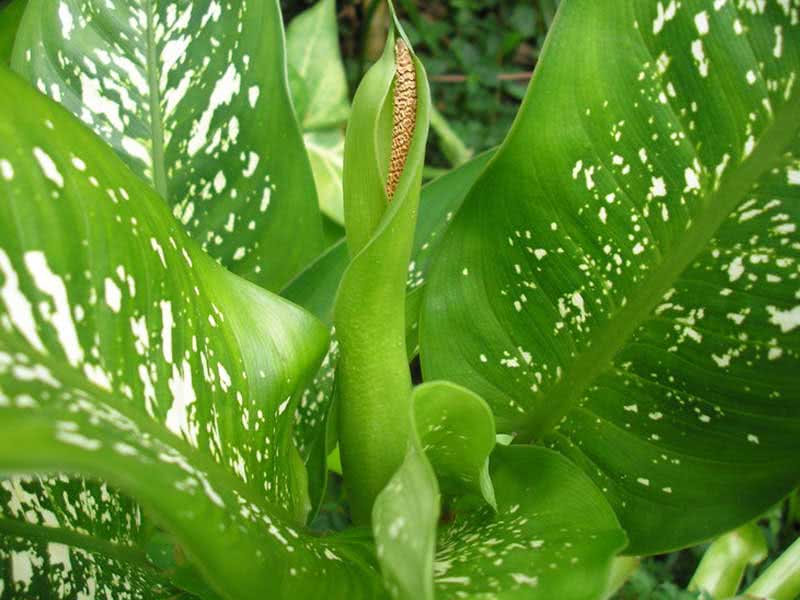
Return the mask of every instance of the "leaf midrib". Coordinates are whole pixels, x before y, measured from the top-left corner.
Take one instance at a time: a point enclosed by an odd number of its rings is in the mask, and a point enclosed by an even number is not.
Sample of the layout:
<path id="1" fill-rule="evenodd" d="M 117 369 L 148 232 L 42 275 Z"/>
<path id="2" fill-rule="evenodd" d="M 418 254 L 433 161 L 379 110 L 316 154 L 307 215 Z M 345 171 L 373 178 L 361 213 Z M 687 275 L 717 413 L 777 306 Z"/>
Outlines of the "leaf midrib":
<path id="1" fill-rule="evenodd" d="M 52 527 L 29 523 L 9 518 L 0 518 L 0 532 L 5 535 L 47 543 L 58 543 L 110 558 L 148 572 L 150 576 L 156 579 L 163 579 L 150 562 L 143 551 L 133 546 L 123 546 L 98 537 L 84 534 L 61 527 Z"/>
<path id="2" fill-rule="evenodd" d="M 146 65 L 149 93 L 150 124 L 151 134 L 151 157 L 153 169 L 153 183 L 156 190 L 163 199 L 169 201 L 165 166 L 163 124 L 162 119 L 161 100 L 158 77 L 154 18 L 152 0 L 145 0 L 147 17 L 147 24 L 146 40 L 147 46 L 147 58 Z"/>
<path id="3" fill-rule="evenodd" d="M 640 294 L 631 300 L 604 324 L 587 348 L 565 370 L 560 380 L 537 403 L 537 409 L 528 415 L 518 426 L 518 441 L 526 442 L 538 439 L 554 428 L 567 413 L 578 403 L 592 383 L 611 366 L 613 358 L 624 347 L 641 324 L 645 322 L 666 293 L 695 258 L 704 250 L 719 228 L 762 175 L 769 170 L 784 153 L 797 134 L 800 126 L 800 95 L 786 102 L 766 129 L 748 158 L 722 178 L 717 189 L 706 195 L 706 208 L 693 222 L 681 241 L 671 253 L 664 255 L 661 264 L 652 271 L 639 288 Z"/>

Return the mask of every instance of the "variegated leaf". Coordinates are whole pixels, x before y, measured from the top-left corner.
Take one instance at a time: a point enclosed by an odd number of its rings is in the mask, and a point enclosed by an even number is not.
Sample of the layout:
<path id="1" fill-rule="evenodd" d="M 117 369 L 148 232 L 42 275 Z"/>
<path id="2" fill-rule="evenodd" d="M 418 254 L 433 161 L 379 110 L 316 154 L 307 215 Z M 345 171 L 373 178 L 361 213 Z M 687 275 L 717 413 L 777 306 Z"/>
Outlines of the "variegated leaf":
<path id="1" fill-rule="evenodd" d="M 292 527 L 308 511 L 304 472 L 291 439 L 296 390 L 312 375 L 326 347 L 326 329 L 303 311 L 221 268 L 187 237 L 152 190 L 73 117 L 6 70 L 0 69 L 0 120 L 0 437 L 0 472 L 79 472 L 99 477 L 133 495 L 178 542 L 219 593 L 232 598 L 282 596 L 292 589 L 325 596 L 334 590 L 371 598 L 378 580 L 371 575 L 368 546 L 359 540 L 316 540 Z M 102 525 L 107 511 L 113 528 L 137 518 L 137 509 L 113 495 L 96 507 Z M 57 496 L 58 486 L 49 481 L 42 491 L 63 512 L 75 506 L 75 495 Z M 25 513 L 10 515 L 31 524 L 45 524 Z M 93 500 L 80 499 L 82 510 L 92 510 Z M 99 530 L 99 538 L 112 541 L 112 535 Z M 318 575 L 301 581 L 300 572 Z M 3 510 L 13 512 L 11 498 Z M 333 587 L 320 586 L 317 577 Z"/>
<path id="2" fill-rule="evenodd" d="M 74 113 L 114 148 L 134 172 L 150 183 L 172 208 L 175 215 L 208 253 L 239 274 L 269 289 L 278 289 L 322 249 L 321 229 L 310 172 L 288 94 L 281 19 L 277 1 L 251 2 L 139 0 L 128 2 L 97 0 L 31 0 L 17 38 L 12 66 L 34 85 Z"/>
<path id="3" fill-rule="evenodd" d="M 800 478 L 800 410 L 797 372 L 800 355 L 797 222 L 800 205 L 800 5 L 797 1 L 695 0 L 689 2 L 637 0 L 618 1 L 613 9 L 591 0 L 564 0 L 512 133 L 471 191 L 440 249 L 426 292 L 421 327 L 422 364 L 425 376 L 452 379 L 480 393 L 493 406 L 499 429 L 558 448 L 591 475 L 607 495 L 631 537 L 631 553 L 657 552 L 698 542 L 751 519 L 795 486 Z"/>

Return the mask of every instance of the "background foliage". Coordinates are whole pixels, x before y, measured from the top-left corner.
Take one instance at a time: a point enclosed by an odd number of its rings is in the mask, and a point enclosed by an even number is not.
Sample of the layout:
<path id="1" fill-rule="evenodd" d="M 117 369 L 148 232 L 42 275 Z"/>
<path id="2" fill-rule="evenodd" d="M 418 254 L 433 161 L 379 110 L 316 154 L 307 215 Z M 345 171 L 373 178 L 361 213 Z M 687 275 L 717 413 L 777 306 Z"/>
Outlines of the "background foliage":
<path id="1" fill-rule="evenodd" d="M 557 0 L 457 0 L 452 2 L 400 0 L 397 7 L 415 51 L 423 61 L 430 79 L 433 103 L 469 149 L 475 154 L 499 144 L 509 129 L 523 95 L 557 5 Z M 351 93 L 382 44 L 374 41 L 373 33 L 384 30 L 389 18 L 379 10 L 373 10 L 371 0 L 337 2 L 341 47 Z M 427 163 L 435 167 L 449 166 L 438 136 L 431 136 Z M 280 0 L 286 22 L 314 4 L 313 0 Z"/>

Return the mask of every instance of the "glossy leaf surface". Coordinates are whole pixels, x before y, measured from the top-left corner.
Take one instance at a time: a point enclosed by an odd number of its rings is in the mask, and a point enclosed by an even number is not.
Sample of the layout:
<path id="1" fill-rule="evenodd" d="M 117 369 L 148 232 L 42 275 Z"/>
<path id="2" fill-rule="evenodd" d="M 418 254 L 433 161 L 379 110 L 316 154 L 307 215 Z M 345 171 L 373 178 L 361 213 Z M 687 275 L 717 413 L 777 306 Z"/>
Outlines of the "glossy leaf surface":
<path id="1" fill-rule="evenodd" d="M 788 2 L 701 1 L 688 3 L 625 0 L 610 11 L 601 2 L 563 1 L 524 104 L 510 135 L 471 191 L 443 243 L 426 291 L 421 328 L 423 372 L 427 378 L 447 378 L 477 391 L 492 405 L 500 429 L 557 448 L 584 469 L 607 494 L 631 539 L 630 553 L 651 553 L 684 546 L 722 532 L 753 517 L 794 487 L 799 479 L 800 408 L 797 369 L 800 346 L 797 298 L 798 254 L 796 230 L 800 193 L 800 88 L 796 83 L 800 62 L 798 5 Z"/>
<path id="2" fill-rule="evenodd" d="M 140 500 L 161 526 L 170 531 L 218 592 L 232 598 L 284 597 L 290 589 L 311 597 L 342 593 L 371 597 L 379 583 L 371 571 L 369 545 L 359 538 L 318 540 L 294 528 L 308 509 L 304 473 L 291 440 L 295 392 L 311 376 L 326 347 L 326 331 L 312 316 L 221 268 L 185 235 L 156 194 L 76 119 L 5 70 L 0 70 L 0 86 L 11 93 L 0 97 L 0 240 L 0 468 L 4 473 L 61 471 L 97 476 Z M 84 513 L 110 528 L 96 534 L 103 540 L 114 543 L 114 530 L 136 533 L 138 508 L 103 488 L 71 478 L 66 495 L 59 494 L 60 479 L 46 484 L 42 498 L 36 493 L 4 495 L 3 516 L 39 525 L 78 529 L 70 519 L 48 521 L 38 506 L 65 514 Z M 22 551 L 36 570 L 49 563 L 37 547 Z M 29 570 L 15 570 L 12 556 L 11 582 L 16 580 Z M 317 573 L 303 579 L 298 573 Z"/>
<path id="3" fill-rule="evenodd" d="M 172 208 L 175 215 L 207 252 L 237 273 L 267 288 L 278 289 L 322 249 L 321 229 L 312 179 L 289 98 L 280 13 L 276 1 L 224 4 L 211 0 L 178 4 L 163 1 L 105 2 L 31 0 L 17 38 L 13 66 L 35 86 L 74 113 L 115 149 L 135 173 L 151 184 Z"/>
<path id="4" fill-rule="evenodd" d="M 408 448 L 403 462 L 376 499 L 372 519 L 378 554 L 388 589 L 395 598 L 422 599 L 433 600 L 433 565 L 436 543 L 436 532 L 440 514 L 440 480 L 446 492 L 467 491 L 484 497 L 493 507 L 495 499 L 488 471 L 488 459 L 495 443 L 495 431 L 491 411 L 482 400 L 467 390 L 446 382 L 432 382 L 416 387 L 412 393 L 410 418 L 411 422 Z"/>
<path id="5" fill-rule="evenodd" d="M 626 538 L 605 498 L 588 477 L 563 458 L 544 448 L 527 446 L 497 447 L 492 455 L 490 473 L 497 499 L 497 512 L 488 507 L 456 515 L 454 522 L 443 529 L 439 537 L 434 568 L 437 598 L 497 598 L 503 600 L 533 600 L 557 598 L 565 600 L 581 600 L 600 597 L 606 588 L 613 556 L 625 547 Z"/>
<path id="6" fill-rule="evenodd" d="M 412 445 L 403 465 L 376 502 L 374 519 L 379 554 L 390 591 L 397 598 L 451 598 L 548 599 L 581 600 L 600 597 L 606 588 L 613 556 L 625 546 L 625 537 L 610 506 L 589 478 L 567 460 L 546 449 L 531 446 L 497 447 L 491 457 L 491 477 L 496 495 L 496 509 L 487 505 L 455 504 L 451 522 L 442 524 L 437 537 L 438 489 L 434 472 L 421 447 Z M 437 430 L 464 433 L 477 433 L 455 420 Z M 463 412 L 466 390 L 450 395 L 451 407 Z M 429 440 L 425 447 L 429 450 L 454 449 L 457 445 L 437 445 Z M 461 389 L 451 384 L 432 383 L 427 385 Z"/>

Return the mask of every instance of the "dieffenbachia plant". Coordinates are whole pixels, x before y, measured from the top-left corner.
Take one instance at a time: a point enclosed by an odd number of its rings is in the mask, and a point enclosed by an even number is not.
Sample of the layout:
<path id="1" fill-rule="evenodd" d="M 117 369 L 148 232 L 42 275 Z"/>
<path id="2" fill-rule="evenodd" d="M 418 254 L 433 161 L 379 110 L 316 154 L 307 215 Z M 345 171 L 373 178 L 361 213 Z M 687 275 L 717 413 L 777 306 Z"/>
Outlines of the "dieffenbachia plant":
<path id="1" fill-rule="evenodd" d="M 0 598 L 474 598 L 587 600 L 606 597 L 634 556 L 682 547 L 744 525 L 800 482 L 798 239 L 795 232 L 800 192 L 800 4 L 794 0 L 619 1 L 612 8 L 587 0 L 563 0 L 524 104 L 504 144 L 421 188 L 431 106 L 424 68 L 394 15 L 385 51 L 358 87 L 346 133 L 343 175 L 345 238 L 325 250 L 317 199 L 290 94 L 278 2 L 30 0 L 15 36 L 11 70 L 0 71 Z M 324 495 L 326 454 L 338 443 L 353 528 L 323 535 L 308 527 Z M 734 593 L 750 554 L 736 551 L 736 532 L 714 544 L 693 585 Z M 303 127 L 327 126 L 323 74 L 301 56 L 289 61 Z M 799 591 L 794 547 L 748 590 L 788 600 Z M 324 0 L 294 28 L 302 33 L 330 20 L 333 2 Z M 2 32 L 14 31 L 24 0 L 0 13 Z M 423 383 L 412 377 L 409 360 L 420 352 Z"/>

